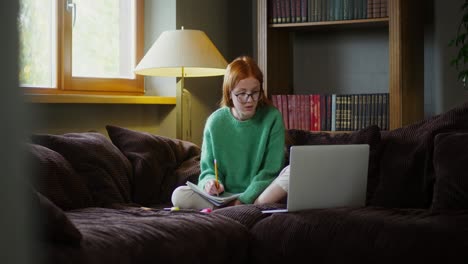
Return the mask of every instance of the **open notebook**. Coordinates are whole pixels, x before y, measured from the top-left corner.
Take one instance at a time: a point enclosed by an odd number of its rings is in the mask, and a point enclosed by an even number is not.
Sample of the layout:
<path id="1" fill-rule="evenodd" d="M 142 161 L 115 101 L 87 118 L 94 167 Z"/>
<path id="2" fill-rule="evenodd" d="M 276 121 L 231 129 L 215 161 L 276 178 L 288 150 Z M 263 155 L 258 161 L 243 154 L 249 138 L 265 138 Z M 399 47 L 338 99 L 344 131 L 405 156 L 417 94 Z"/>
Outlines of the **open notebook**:
<path id="1" fill-rule="evenodd" d="M 269 210 L 261 211 L 265 213 L 296 211 L 307 209 L 340 207 L 345 206 L 364 206 L 366 196 L 369 153 L 369 145 L 365 144 L 349 144 L 347 145 L 316 145 L 292 146 L 290 153 L 290 178 L 287 205 L 287 209 L 273 210 Z"/>
<path id="2" fill-rule="evenodd" d="M 236 199 L 240 196 L 240 192 L 239 194 L 237 194 L 226 192 L 221 193 L 219 196 L 213 195 L 208 194 L 208 193 L 201 189 L 195 184 L 192 183 L 188 181 L 186 184 L 194 191 L 216 206 L 220 206 L 225 205 L 232 201 Z"/>

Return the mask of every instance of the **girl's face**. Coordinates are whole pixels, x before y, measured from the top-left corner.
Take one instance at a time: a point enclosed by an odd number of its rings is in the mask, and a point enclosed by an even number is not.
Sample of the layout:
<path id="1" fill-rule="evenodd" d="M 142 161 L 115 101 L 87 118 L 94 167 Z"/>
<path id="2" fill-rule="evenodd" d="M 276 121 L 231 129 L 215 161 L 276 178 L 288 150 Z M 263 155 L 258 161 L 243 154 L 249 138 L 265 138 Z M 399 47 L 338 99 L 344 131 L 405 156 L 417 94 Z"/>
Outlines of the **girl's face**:
<path id="1" fill-rule="evenodd" d="M 260 82 L 256 78 L 252 77 L 248 77 L 248 78 L 240 80 L 236 86 L 232 90 L 230 95 L 232 99 L 234 107 L 231 109 L 233 114 L 236 119 L 241 120 L 246 120 L 251 118 L 254 116 L 260 95 Z"/>

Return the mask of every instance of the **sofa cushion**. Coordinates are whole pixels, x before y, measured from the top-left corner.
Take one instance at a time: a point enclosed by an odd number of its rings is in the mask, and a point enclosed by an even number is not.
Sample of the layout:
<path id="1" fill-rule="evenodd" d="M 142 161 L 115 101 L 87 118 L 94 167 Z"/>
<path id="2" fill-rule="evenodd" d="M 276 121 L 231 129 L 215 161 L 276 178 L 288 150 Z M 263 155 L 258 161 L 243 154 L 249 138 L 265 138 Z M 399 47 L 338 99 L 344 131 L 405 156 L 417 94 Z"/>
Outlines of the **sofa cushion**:
<path id="1" fill-rule="evenodd" d="M 410 125 L 397 129 L 389 131 L 382 136 L 382 152 L 380 161 L 379 184 L 370 204 L 377 206 L 405 208 L 429 208 L 432 201 L 433 185 L 435 181 L 433 163 L 432 161 L 434 138 L 437 134 L 446 132 L 455 131 L 468 130 L 468 102 L 446 112 Z"/>
<path id="2" fill-rule="evenodd" d="M 32 179 L 33 187 L 63 210 L 68 210 L 87 207 L 92 205 L 92 201 L 91 194 L 84 181 L 77 173 L 63 156 L 56 152 L 43 146 L 32 144 L 27 144 L 29 153 L 29 160 L 31 164 Z"/>
<path id="3" fill-rule="evenodd" d="M 468 177 L 467 173 L 468 169 L 468 133 L 443 133 L 436 136 L 434 144 L 434 153 L 433 160 L 436 180 L 435 180 L 433 201 L 432 204 L 432 210 L 451 210 L 468 209 Z"/>
<path id="4" fill-rule="evenodd" d="M 251 263 L 302 263 L 306 259 L 313 263 L 464 263 L 468 258 L 467 245 L 468 229 L 463 228 L 468 222 L 468 213 L 464 211 L 441 214 L 433 214 L 427 209 L 395 209 L 367 206 L 369 207 L 347 207 L 305 210 L 300 212 L 281 214 L 273 214 L 260 220 L 250 229 L 252 236 L 251 250 L 252 254 Z"/>
<path id="5" fill-rule="evenodd" d="M 155 263 L 179 263 L 230 264 L 249 263 L 249 231 L 242 225 L 226 216 L 202 213 L 192 210 L 167 211 L 163 210 L 144 210 L 140 208 L 129 207 L 120 209 L 98 208 L 87 208 L 74 210 L 66 213 L 79 229 L 83 236 L 81 247 L 64 247 L 56 244 L 49 252 L 52 260 L 46 263 L 94 263 L 98 264 L 113 263 L 126 264 Z"/>
<path id="6" fill-rule="evenodd" d="M 315 132 L 303 130 L 298 130 L 294 129 L 288 130 L 287 141 L 288 142 L 287 147 L 286 161 L 289 162 L 289 153 L 291 145 L 321 145 L 344 144 L 369 144 L 370 148 L 368 172 L 367 197 L 365 198 L 369 201 L 371 199 L 377 185 L 379 169 L 380 149 L 379 145 L 380 139 L 380 129 L 376 124 L 362 129 L 348 133 L 340 132 L 336 133 L 324 132 Z"/>
<path id="7" fill-rule="evenodd" d="M 82 238 L 82 234 L 70 220 L 65 213 L 46 197 L 31 188 L 32 192 L 33 206 L 34 210 L 37 210 L 39 218 L 38 226 L 39 236 L 45 241 L 53 242 L 54 243 L 79 244 Z"/>
<path id="8" fill-rule="evenodd" d="M 172 192 L 176 187 L 183 185 L 188 181 L 196 183 L 200 172 L 199 162 L 200 158 L 200 148 L 193 143 L 189 142 L 143 132 L 136 131 L 116 126 L 108 125 L 106 128 L 112 142 L 116 145 L 132 164 L 134 178 L 132 186 L 132 194 L 134 202 L 147 206 L 170 203 Z"/>
<path id="9" fill-rule="evenodd" d="M 131 165 L 127 158 L 114 146 L 110 140 L 100 133 L 90 132 L 85 132 L 81 133 L 70 133 L 62 135 L 40 134 L 31 135 L 32 142 L 46 147 L 59 153 L 70 163 L 73 168 L 84 180 L 92 196 L 93 200 L 95 206 L 111 207 L 116 204 L 127 203 L 131 203 L 130 194 L 130 182 L 132 175 Z"/>
<path id="10" fill-rule="evenodd" d="M 285 209 L 287 205 L 283 204 L 276 204 L 272 203 L 270 204 L 260 204 L 256 205 L 252 204 L 246 204 L 235 206 L 231 206 L 223 207 L 213 210 L 212 214 L 222 215 L 230 218 L 237 221 L 243 225 L 247 228 L 250 229 L 259 221 L 264 218 L 270 216 L 261 212 L 264 210 Z"/>

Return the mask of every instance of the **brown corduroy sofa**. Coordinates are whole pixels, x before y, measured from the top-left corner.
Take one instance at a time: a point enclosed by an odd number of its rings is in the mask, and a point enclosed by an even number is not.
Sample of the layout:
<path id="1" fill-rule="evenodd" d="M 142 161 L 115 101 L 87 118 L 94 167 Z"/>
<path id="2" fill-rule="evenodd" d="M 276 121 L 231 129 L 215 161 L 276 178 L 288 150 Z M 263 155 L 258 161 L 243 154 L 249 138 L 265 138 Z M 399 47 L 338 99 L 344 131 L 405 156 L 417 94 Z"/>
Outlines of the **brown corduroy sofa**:
<path id="1" fill-rule="evenodd" d="M 288 131 L 294 145 L 327 144 L 366 143 L 370 145 L 370 156 L 367 197 L 367 206 L 359 208 L 343 208 L 313 209 L 295 213 L 262 215 L 261 208 L 250 206 L 220 209 L 214 212 L 236 219 L 248 226 L 251 234 L 250 256 L 253 263 L 292 263 L 306 261 L 312 263 L 468 263 L 468 166 L 468 102 L 447 112 L 395 130 L 379 132 L 376 127 L 370 127 L 348 134 L 315 133 L 297 130 Z"/>
<path id="2" fill-rule="evenodd" d="M 191 210 L 169 211 L 162 209 L 170 206 L 170 195 L 173 189 L 189 181 L 196 182 L 198 175 L 200 149 L 191 143 L 113 126 L 107 126 L 108 137 L 94 132 L 57 135 L 35 134 L 27 145 L 32 167 L 32 193 L 42 220 L 38 243 L 44 247 L 42 259 L 45 263 L 287 263 L 303 261 L 318 263 L 408 263 L 466 263 L 468 257 L 468 162 L 468 103 L 442 114 L 402 128 L 390 131 L 380 131 L 378 127 L 372 126 L 350 133 L 340 134 L 319 133 L 297 130 L 288 130 L 291 145 L 367 143 L 371 146 L 366 207 L 311 209 L 295 213 L 261 214 L 262 209 L 285 208 L 285 204 L 245 205 L 218 209 L 209 214 Z"/>

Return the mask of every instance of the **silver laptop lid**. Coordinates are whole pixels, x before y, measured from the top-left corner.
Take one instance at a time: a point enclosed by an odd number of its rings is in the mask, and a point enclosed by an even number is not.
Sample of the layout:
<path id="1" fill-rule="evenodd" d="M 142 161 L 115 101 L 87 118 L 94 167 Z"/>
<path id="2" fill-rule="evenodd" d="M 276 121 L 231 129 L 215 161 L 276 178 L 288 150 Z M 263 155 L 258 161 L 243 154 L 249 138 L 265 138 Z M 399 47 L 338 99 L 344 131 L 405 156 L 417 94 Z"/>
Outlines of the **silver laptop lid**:
<path id="1" fill-rule="evenodd" d="M 290 153 L 290 179 L 287 204 L 288 211 L 294 211 L 306 209 L 321 208 L 327 208 L 347 206 L 364 206 L 365 202 L 367 186 L 367 178 L 369 154 L 369 145 L 365 144 L 349 144 L 347 145 L 316 145 L 292 146 Z"/>

